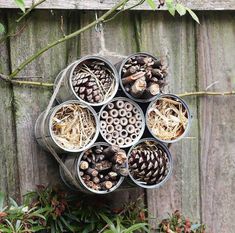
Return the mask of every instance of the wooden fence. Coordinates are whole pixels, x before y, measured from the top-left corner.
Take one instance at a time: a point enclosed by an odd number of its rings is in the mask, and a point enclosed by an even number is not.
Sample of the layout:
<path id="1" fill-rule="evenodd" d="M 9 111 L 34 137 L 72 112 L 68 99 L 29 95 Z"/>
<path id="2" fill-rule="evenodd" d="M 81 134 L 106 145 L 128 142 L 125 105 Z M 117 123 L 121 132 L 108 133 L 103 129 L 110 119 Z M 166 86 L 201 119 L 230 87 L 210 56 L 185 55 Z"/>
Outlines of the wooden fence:
<path id="1" fill-rule="evenodd" d="M 134 11 L 126 13 L 105 25 L 101 32 L 97 32 L 93 29 L 76 38 L 55 47 L 29 65 L 18 75 L 18 79 L 48 82 L 53 82 L 58 72 L 71 62 L 81 56 L 89 54 L 97 54 L 106 56 L 114 63 L 129 54 L 138 51 L 145 51 L 160 56 L 169 66 L 168 87 L 166 91 L 178 94 L 202 90 L 215 91 L 230 91 L 235 89 L 235 11 L 203 11 L 197 12 L 202 24 L 198 25 L 189 17 L 172 17 L 167 12 Z M 146 191 L 146 198 L 151 217 L 159 218 L 174 210 L 179 209 L 186 215 L 207 224 L 209 233 L 233 233 L 235 228 L 235 96 L 192 96 L 185 97 L 193 113 L 193 124 L 188 137 L 172 145 L 171 149 L 174 159 L 174 169 L 172 177 L 161 189 Z M 44 152 L 37 144 L 34 137 L 34 123 L 40 112 L 44 110 L 52 92 L 50 88 L 11 84 L 0 81 L 0 190 L 18 199 L 27 191 L 34 189 L 36 184 L 47 184 L 54 185 L 60 182 L 57 165 L 51 155 Z M 38 10 L 32 13 L 31 17 L 27 20 L 18 24 L 14 23 L 20 11 L 12 9 L 1 9 L 0 21 L 6 25 L 11 36 L 5 42 L 0 44 L 0 73 L 7 73 L 14 69 L 26 58 L 48 43 L 85 25 L 95 19 L 95 11 L 73 10 Z M 235 9 L 235 1 L 215 1 L 216 5 L 226 9 Z M 141 190 L 123 193 L 123 199 L 128 199 L 138 194 Z M 213 1 L 200 1 L 204 3 L 197 8 L 202 10 L 202 5 L 207 4 L 213 10 Z M 0 0 L 0 7 L 11 7 L 6 5 L 6 1 Z"/>

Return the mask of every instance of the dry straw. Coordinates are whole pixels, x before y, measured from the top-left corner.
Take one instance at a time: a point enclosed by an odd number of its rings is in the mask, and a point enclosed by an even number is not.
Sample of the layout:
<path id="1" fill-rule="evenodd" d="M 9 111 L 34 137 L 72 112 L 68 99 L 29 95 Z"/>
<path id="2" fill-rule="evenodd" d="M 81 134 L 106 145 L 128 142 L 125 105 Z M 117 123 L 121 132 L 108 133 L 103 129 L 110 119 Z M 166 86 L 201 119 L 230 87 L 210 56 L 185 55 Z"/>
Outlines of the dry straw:
<path id="1" fill-rule="evenodd" d="M 86 146 L 93 138 L 95 134 L 96 130 L 96 124 L 94 116 L 88 108 L 84 106 L 79 104 L 74 103 L 72 104 L 68 104 L 61 107 L 52 118 L 52 130 L 54 139 L 63 147 L 70 150 L 74 150 L 82 148 Z"/>
<path id="2" fill-rule="evenodd" d="M 188 113 L 186 109 L 182 103 L 173 98 L 169 97 L 162 97 L 152 104 L 147 113 L 147 124 L 153 135 L 157 138 L 168 141 L 177 139 L 179 137 L 185 132 L 188 125 Z"/>

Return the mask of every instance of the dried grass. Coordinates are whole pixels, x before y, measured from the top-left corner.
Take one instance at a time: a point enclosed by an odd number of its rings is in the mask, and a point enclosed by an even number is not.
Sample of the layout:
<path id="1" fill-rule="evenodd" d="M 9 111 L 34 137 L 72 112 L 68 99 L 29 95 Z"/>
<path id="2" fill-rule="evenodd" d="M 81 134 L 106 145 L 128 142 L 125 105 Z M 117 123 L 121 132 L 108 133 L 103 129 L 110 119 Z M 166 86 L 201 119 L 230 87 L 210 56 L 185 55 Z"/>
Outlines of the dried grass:
<path id="1" fill-rule="evenodd" d="M 185 108 L 182 104 L 182 103 L 172 98 L 167 97 L 158 100 L 152 106 L 149 110 L 147 116 L 147 123 L 153 134 L 158 138 L 164 140 L 173 140 L 177 138 L 182 135 L 185 131 L 187 127 L 188 123 L 188 114 Z"/>
<path id="2" fill-rule="evenodd" d="M 52 127 L 53 137 L 63 148 L 72 150 L 76 149 L 80 149 L 87 145 L 93 138 L 95 134 L 96 130 L 96 124 L 95 119 L 90 110 L 86 107 L 76 103 L 74 104 L 69 104 L 65 105 L 60 109 L 55 114 L 52 119 Z"/>

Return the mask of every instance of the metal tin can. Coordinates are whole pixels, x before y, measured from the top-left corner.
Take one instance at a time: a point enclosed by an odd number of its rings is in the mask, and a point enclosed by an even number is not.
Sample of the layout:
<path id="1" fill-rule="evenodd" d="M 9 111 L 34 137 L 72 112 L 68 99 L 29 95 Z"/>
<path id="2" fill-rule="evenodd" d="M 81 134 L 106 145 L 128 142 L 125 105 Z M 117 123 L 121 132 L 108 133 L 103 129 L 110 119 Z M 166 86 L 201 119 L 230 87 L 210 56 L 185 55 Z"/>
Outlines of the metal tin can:
<path id="1" fill-rule="evenodd" d="M 41 113 L 38 118 L 35 124 L 35 136 L 39 145 L 40 145 L 46 150 L 48 150 L 43 139 L 44 136 L 44 138 L 48 144 L 52 146 L 52 148 L 56 150 L 55 151 L 59 153 L 78 152 L 82 151 L 90 147 L 96 140 L 99 134 L 99 123 L 97 117 L 97 115 L 94 109 L 88 105 L 80 103 L 78 100 L 71 100 L 63 103 L 51 109 L 49 113 L 46 117 L 45 125 L 42 126 L 42 122 L 44 114 L 44 112 Z M 56 141 L 53 135 L 52 128 L 52 119 L 57 112 L 59 110 L 64 106 L 70 104 L 77 104 L 86 107 L 90 112 L 94 118 L 96 126 L 96 130 L 94 135 L 90 142 L 88 143 L 84 146 L 78 149 L 67 149 L 60 144 Z"/>
<path id="2" fill-rule="evenodd" d="M 84 103 L 93 106 L 100 106 L 107 103 L 108 102 L 115 96 L 118 89 L 119 81 L 117 72 L 114 66 L 106 59 L 102 57 L 98 56 L 85 56 L 69 65 L 69 66 L 59 73 L 56 79 L 54 84 L 54 88 L 55 88 L 60 79 L 63 78 L 63 80 L 59 91 L 56 98 L 59 103 L 61 103 L 68 100 L 74 100 L 72 99 L 78 100 L 82 103 Z M 76 67 L 80 64 L 89 60 L 96 60 L 104 62 L 113 74 L 114 82 L 114 87 L 111 95 L 103 101 L 98 103 L 93 103 L 87 102 L 80 98 L 75 91 L 73 87 L 72 82 L 73 73 Z"/>

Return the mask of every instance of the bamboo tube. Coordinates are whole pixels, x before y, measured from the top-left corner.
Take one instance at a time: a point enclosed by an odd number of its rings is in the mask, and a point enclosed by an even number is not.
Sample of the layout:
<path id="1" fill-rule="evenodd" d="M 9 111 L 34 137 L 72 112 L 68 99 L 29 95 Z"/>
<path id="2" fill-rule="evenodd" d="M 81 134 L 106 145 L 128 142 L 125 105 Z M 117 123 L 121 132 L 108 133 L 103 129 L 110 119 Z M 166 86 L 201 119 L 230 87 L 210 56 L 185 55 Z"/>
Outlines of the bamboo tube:
<path id="1" fill-rule="evenodd" d="M 127 132 L 130 134 L 134 133 L 135 131 L 135 127 L 132 125 L 127 125 L 126 128 Z"/>
<path id="2" fill-rule="evenodd" d="M 100 127 L 101 129 L 105 129 L 107 125 L 105 121 L 101 120 L 100 123 Z"/>
<path id="3" fill-rule="evenodd" d="M 115 125 L 115 126 L 120 124 L 120 120 L 118 118 L 114 118 L 113 125 Z"/>
<path id="4" fill-rule="evenodd" d="M 109 115 L 107 111 L 102 111 L 101 116 L 103 119 L 106 119 Z"/>
<path id="5" fill-rule="evenodd" d="M 112 138 L 117 139 L 120 135 L 118 131 L 114 131 L 112 134 Z"/>
<path id="6" fill-rule="evenodd" d="M 132 134 L 131 137 L 132 140 L 135 140 L 137 136 L 136 134 Z"/>
<path id="7" fill-rule="evenodd" d="M 136 120 L 141 121 L 142 119 L 140 112 L 139 114 L 138 112 L 135 116 Z"/>
<path id="8" fill-rule="evenodd" d="M 114 128 L 113 125 L 108 125 L 107 128 L 107 133 L 112 134 L 114 132 Z"/>
<path id="9" fill-rule="evenodd" d="M 127 130 L 122 130 L 120 134 L 121 137 L 125 139 L 128 135 L 128 134 Z"/>
<path id="10" fill-rule="evenodd" d="M 114 108 L 114 104 L 113 103 L 109 103 L 107 106 L 108 110 L 110 110 Z"/>
<path id="11" fill-rule="evenodd" d="M 123 109 L 124 107 L 124 101 L 120 100 L 117 100 L 116 103 L 116 107 L 119 109 Z"/>
<path id="12" fill-rule="evenodd" d="M 136 123 L 136 118 L 135 117 L 131 117 L 129 120 L 129 122 L 132 126 L 133 125 Z"/>
<path id="13" fill-rule="evenodd" d="M 122 130 L 122 126 L 120 125 L 115 125 L 115 130 L 120 131 Z"/>
<path id="14" fill-rule="evenodd" d="M 131 118 L 133 116 L 132 113 L 133 112 L 127 112 L 126 115 L 127 118 Z"/>
<path id="15" fill-rule="evenodd" d="M 133 105 L 130 103 L 126 102 L 124 106 L 125 110 L 128 112 L 132 111 L 133 109 Z"/>
<path id="16" fill-rule="evenodd" d="M 129 137 L 127 137 L 124 139 L 125 143 L 125 144 L 129 145 L 132 141 L 133 140 Z"/>
<path id="17" fill-rule="evenodd" d="M 137 128 L 141 128 L 142 126 L 142 122 L 140 121 L 136 121 L 135 126 Z"/>
<path id="18" fill-rule="evenodd" d="M 117 141 L 117 144 L 122 146 L 122 144 L 123 146 L 125 142 L 123 138 L 122 137 L 118 137 L 120 138 L 117 138 L 116 143 Z"/>
<path id="19" fill-rule="evenodd" d="M 126 126 L 128 123 L 128 122 L 127 118 L 122 117 L 121 119 L 120 117 L 120 123 L 122 126 Z"/>
<path id="20" fill-rule="evenodd" d="M 113 109 L 109 111 L 109 114 L 114 118 L 118 117 L 118 110 L 114 109 Z"/>
<path id="21" fill-rule="evenodd" d="M 114 120 L 113 117 L 107 117 L 106 120 L 107 124 L 110 125 L 112 124 Z"/>
<path id="22" fill-rule="evenodd" d="M 125 109 L 121 109 L 117 112 L 119 112 L 119 116 L 121 117 L 125 117 L 127 112 L 126 111 Z"/>

